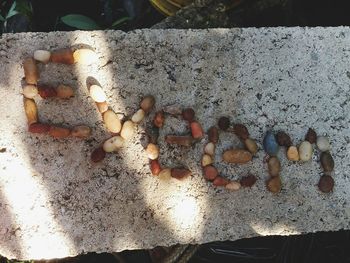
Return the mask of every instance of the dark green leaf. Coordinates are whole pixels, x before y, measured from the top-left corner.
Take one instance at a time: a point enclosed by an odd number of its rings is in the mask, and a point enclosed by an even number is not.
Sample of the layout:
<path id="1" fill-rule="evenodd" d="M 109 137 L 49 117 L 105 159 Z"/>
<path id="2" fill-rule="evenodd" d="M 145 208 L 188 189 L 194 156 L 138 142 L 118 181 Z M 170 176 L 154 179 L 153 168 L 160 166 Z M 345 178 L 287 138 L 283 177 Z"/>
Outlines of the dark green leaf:
<path id="1" fill-rule="evenodd" d="M 61 21 L 65 24 L 69 26 L 74 27 L 78 29 L 87 30 L 91 30 L 100 29 L 99 25 L 93 20 L 90 18 L 82 15 L 76 14 L 70 14 L 63 17 L 61 17 Z"/>
<path id="2" fill-rule="evenodd" d="M 131 20 L 133 18 L 129 17 L 123 17 L 119 19 L 114 22 L 111 26 L 112 28 L 113 26 L 113 28 L 118 26 L 127 21 Z"/>
<path id="3" fill-rule="evenodd" d="M 0 13 L 0 21 L 2 21 L 2 22 L 6 20 L 4 18 Z"/>

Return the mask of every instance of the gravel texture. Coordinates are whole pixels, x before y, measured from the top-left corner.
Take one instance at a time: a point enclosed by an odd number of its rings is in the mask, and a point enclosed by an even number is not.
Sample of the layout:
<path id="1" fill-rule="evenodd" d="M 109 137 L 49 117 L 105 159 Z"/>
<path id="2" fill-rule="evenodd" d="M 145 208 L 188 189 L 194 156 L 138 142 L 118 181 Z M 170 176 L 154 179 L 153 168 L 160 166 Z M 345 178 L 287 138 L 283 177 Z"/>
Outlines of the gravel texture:
<path id="1" fill-rule="evenodd" d="M 112 31 L 5 34 L 0 40 L 0 229 L 0 254 L 10 258 L 25 259 L 55 258 L 71 256 L 90 251 L 99 252 L 143 248 L 180 243 L 202 243 L 217 240 L 232 240 L 260 235 L 286 235 L 311 232 L 350 229 L 350 131 L 349 127 L 350 117 L 350 29 L 346 27 L 332 28 L 265 28 L 194 30 L 139 30 L 128 33 Z M 232 147 L 242 147 L 240 140 L 230 132 L 221 132 L 215 162 L 222 176 L 234 180 L 251 173 L 257 176 L 257 183 L 252 187 L 233 192 L 215 188 L 202 178 L 200 163 L 207 137 L 188 149 L 166 145 L 163 137 L 168 134 L 187 134 L 190 130 L 181 119 L 168 117 L 160 134 L 161 164 L 170 167 L 185 165 L 193 171 L 193 176 L 183 181 L 172 180 L 162 181 L 150 174 L 147 156 L 143 147 L 145 125 L 150 122 L 155 111 L 140 124 L 136 136 L 118 154 L 109 154 L 100 165 L 89 162 L 91 152 L 105 139 L 109 137 L 94 103 L 87 93 L 86 82 L 92 82 L 94 78 L 101 84 L 114 111 L 130 117 L 138 108 L 142 95 L 153 94 L 156 99 L 156 111 L 171 103 L 194 108 L 198 120 L 206 130 L 217 122 L 220 116 L 229 116 L 232 122 L 243 123 L 248 127 L 251 137 L 257 140 L 260 150 L 252 162 L 241 166 L 225 164 L 221 161 L 222 151 Z M 40 65 L 42 83 L 73 85 L 76 97 L 64 101 L 56 99 L 44 100 L 36 97 L 41 121 L 69 126 L 85 124 L 92 127 L 92 138 L 84 141 L 74 138 L 58 140 L 45 135 L 28 135 L 21 92 L 23 74 L 22 61 L 36 50 L 86 45 L 95 49 L 100 61 L 93 65 Z M 266 191 L 265 182 L 269 178 L 261 141 L 267 130 L 285 130 L 290 136 L 296 146 L 303 140 L 309 127 L 314 128 L 319 135 L 328 135 L 336 167 L 332 175 L 335 181 L 334 193 L 324 195 L 316 187 L 322 172 L 319 161 L 319 153 L 314 145 L 312 161 L 301 163 L 293 163 L 286 160 L 284 147 L 280 149 L 282 191 L 278 195 Z"/>

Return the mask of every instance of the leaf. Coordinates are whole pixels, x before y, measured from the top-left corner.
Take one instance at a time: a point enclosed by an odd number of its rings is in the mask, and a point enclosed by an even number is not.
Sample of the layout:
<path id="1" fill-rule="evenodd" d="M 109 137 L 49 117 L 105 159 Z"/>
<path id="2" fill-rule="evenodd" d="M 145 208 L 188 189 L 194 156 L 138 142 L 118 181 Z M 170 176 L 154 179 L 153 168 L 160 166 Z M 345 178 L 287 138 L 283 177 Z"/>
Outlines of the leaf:
<path id="1" fill-rule="evenodd" d="M 133 19 L 130 17 L 123 17 L 119 19 L 114 22 L 111 26 L 112 27 L 116 27 L 127 21 L 129 21 Z"/>
<path id="2" fill-rule="evenodd" d="M 70 14 L 63 17 L 61 17 L 61 21 L 65 24 L 69 26 L 74 27 L 78 29 L 87 30 L 91 30 L 100 29 L 99 25 L 93 20 L 90 18 L 82 15 L 76 14 Z"/>
<path id="3" fill-rule="evenodd" d="M 18 2 L 14 1 L 6 16 L 6 20 L 15 15 L 19 13 L 19 12 L 15 10 L 16 8 L 17 3 Z"/>
<path id="4" fill-rule="evenodd" d="M 3 21 L 1 22 L 5 21 L 5 19 L 0 13 L 0 21 Z"/>

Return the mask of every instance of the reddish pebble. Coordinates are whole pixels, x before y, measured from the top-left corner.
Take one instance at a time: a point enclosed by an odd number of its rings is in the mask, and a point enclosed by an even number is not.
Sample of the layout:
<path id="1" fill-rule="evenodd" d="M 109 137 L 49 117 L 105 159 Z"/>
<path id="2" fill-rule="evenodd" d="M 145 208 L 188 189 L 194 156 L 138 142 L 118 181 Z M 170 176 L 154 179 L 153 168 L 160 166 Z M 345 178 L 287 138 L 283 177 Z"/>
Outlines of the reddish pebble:
<path id="1" fill-rule="evenodd" d="M 217 143 L 219 138 L 219 135 L 217 127 L 213 126 L 208 130 L 208 134 L 209 140 L 210 142 Z"/>
<path id="2" fill-rule="evenodd" d="M 256 176 L 252 175 L 247 175 L 249 176 L 246 176 L 242 178 L 241 177 L 240 183 L 242 187 L 252 187 L 255 183 L 257 180 Z"/>
<path id="3" fill-rule="evenodd" d="M 171 177 L 175 178 L 179 180 L 182 180 L 190 176 L 191 175 L 191 171 L 187 169 L 183 168 L 172 168 L 171 171 Z"/>
<path id="4" fill-rule="evenodd" d="M 29 132 L 34 133 L 45 133 L 49 132 L 50 129 L 50 125 L 41 123 L 32 123 L 29 127 Z"/>
<path id="5" fill-rule="evenodd" d="M 206 166 L 203 169 L 204 178 L 209 181 L 213 181 L 218 175 L 218 171 L 214 166 L 210 165 Z"/>
<path id="6" fill-rule="evenodd" d="M 191 108 L 187 108 L 182 111 L 182 116 L 184 120 L 191 122 L 194 120 L 195 113 L 193 109 Z"/>
<path id="7" fill-rule="evenodd" d="M 227 186 L 225 185 L 229 184 L 230 181 L 227 179 L 220 176 L 218 176 L 214 179 L 213 184 L 215 186 Z"/>
<path id="8" fill-rule="evenodd" d="M 41 97 L 45 99 L 48 98 L 52 97 L 56 97 L 57 96 L 57 92 L 56 91 L 53 87 L 45 86 L 41 86 L 39 87 L 38 88 L 38 92 Z"/>
<path id="9" fill-rule="evenodd" d="M 220 129 L 225 131 L 226 130 L 228 129 L 230 125 L 230 121 L 228 117 L 221 117 L 218 122 L 218 125 Z"/>
<path id="10" fill-rule="evenodd" d="M 195 139 L 198 139 L 203 137 L 204 135 L 203 130 L 201 126 L 198 122 L 191 122 L 190 126 L 191 128 L 192 137 Z"/>
<path id="11" fill-rule="evenodd" d="M 101 161 L 105 158 L 106 154 L 106 152 L 104 151 L 102 147 L 100 147 L 96 149 L 92 152 L 91 157 L 91 161 L 97 163 L 95 162 L 99 162 Z"/>
<path id="12" fill-rule="evenodd" d="M 55 138 L 65 138 L 69 136 L 71 132 L 70 129 L 61 127 L 53 126 L 51 126 L 49 131 L 49 135 Z"/>
<path id="13" fill-rule="evenodd" d="M 150 163 L 150 167 L 152 174 L 156 176 L 160 173 L 161 169 L 161 167 L 159 162 L 156 158 L 156 160 L 152 160 Z"/>
<path id="14" fill-rule="evenodd" d="M 164 124 L 165 119 L 163 111 L 157 111 L 159 112 L 155 112 L 157 113 L 155 114 L 153 122 L 156 127 L 161 128 Z"/>

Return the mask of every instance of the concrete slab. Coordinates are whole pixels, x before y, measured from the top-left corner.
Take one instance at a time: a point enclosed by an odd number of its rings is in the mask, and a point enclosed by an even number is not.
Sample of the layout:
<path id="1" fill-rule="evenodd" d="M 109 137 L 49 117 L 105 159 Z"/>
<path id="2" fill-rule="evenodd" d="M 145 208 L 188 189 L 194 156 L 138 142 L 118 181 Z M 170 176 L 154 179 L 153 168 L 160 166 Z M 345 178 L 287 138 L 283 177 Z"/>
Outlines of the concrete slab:
<path id="1" fill-rule="evenodd" d="M 127 34 L 119 31 L 32 33 L 3 35 L 0 41 L 0 120 L 0 190 L 0 254 L 10 258 L 29 259 L 67 257 L 90 251 L 117 251 L 183 243 L 201 243 L 217 240 L 230 240 L 261 235 L 287 235 L 310 232 L 350 229 L 350 154 L 349 150 L 350 134 L 349 124 L 350 118 L 350 29 L 346 27 L 333 28 L 266 28 L 194 30 L 138 30 Z M 90 153 L 108 135 L 86 88 L 87 77 L 94 77 L 101 83 L 114 110 L 130 115 L 136 110 L 141 96 L 150 93 L 157 98 L 157 109 L 174 103 L 195 108 L 200 121 L 207 130 L 222 115 L 230 116 L 232 120 L 246 124 L 253 138 L 258 139 L 260 148 L 264 132 L 268 129 L 285 130 L 292 136 L 295 144 L 300 143 L 309 127 L 329 136 L 336 165 L 334 176 L 336 184 L 333 194 L 321 194 L 316 187 L 321 171 L 316 151 L 311 162 L 294 164 L 287 162 L 281 149 L 283 191 L 276 196 L 266 191 L 264 181 L 268 178 L 262 149 L 250 164 L 240 166 L 222 164 L 220 156 L 223 149 L 241 144 L 234 135 L 223 134 L 216 156 L 216 162 L 222 174 L 231 179 L 238 179 L 249 172 L 257 175 L 258 180 L 254 188 L 231 192 L 215 189 L 202 178 L 199 162 L 206 139 L 187 151 L 161 144 L 162 157 L 161 162 L 165 165 L 185 164 L 193 170 L 194 176 L 183 182 L 174 180 L 164 182 L 150 176 L 147 157 L 140 142 L 144 136 L 143 127 L 150 118 L 139 128 L 138 133 L 119 154 L 110 154 L 101 164 L 93 165 L 89 162 Z M 28 134 L 21 95 L 22 60 L 38 49 L 53 49 L 86 43 L 95 49 L 99 56 L 99 64 L 86 66 L 45 65 L 40 68 L 43 82 L 71 84 L 75 87 L 77 96 L 67 101 L 37 99 L 41 120 L 66 125 L 87 124 L 93 127 L 93 138 L 85 141 L 72 139 L 57 140 L 44 136 Z M 175 119 L 167 122 L 161 136 L 162 142 L 165 134 L 184 131 L 184 125 Z"/>

